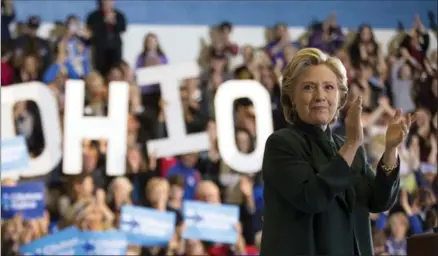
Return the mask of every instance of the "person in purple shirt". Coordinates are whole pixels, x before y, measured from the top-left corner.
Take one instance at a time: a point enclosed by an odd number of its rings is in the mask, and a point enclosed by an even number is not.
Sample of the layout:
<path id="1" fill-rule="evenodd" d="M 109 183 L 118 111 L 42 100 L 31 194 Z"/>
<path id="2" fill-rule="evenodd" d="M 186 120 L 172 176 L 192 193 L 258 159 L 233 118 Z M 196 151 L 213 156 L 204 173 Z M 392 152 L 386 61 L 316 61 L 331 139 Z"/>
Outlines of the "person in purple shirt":
<path id="1" fill-rule="evenodd" d="M 184 193 L 183 200 L 191 200 L 195 199 L 196 188 L 201 179 L 199 172 L 195 167 L 198 162 L 199 157 L 199 153 L 188 153 L 190 154 L 185 154 L 178 157 L 178 161 L 174 166 L 170 168 L 167 174 L 167 179 L 175 175 L 179 175 L 183 177 L 185 185 L 184 188 Z"/>
<path id="2" fill-rule="evenodd" d="M 282 59 L 280 60 L 284 63 L 288 63 L 287 62 L 284 55 L 284 49 L 288 46 L 293 46 L 297 49 L 298 49 L 302 48 L 298 42 L 294 42 L 291 40 L 287 25 L 282 23 L 280 23 L 275 25 L 274 29 L 275 37 L 273 41 L 269 42 L 265 48 L 271 58 L 274 65 L 277 61 L 277 59 Z"/>
<path id="3" fill-rule="evenodd" d="M 317 48 L 329 54 L 333 54 L 337 52 L 337 50 L 341 48 L 344 42 L 344 36 L 342 30 L 336 21 L 336 17 L 334 15 L 330 15 L 328 19 L 322 23 L 318 23 L 313 26 L 311 34 L 309 39 L 309 43 L 308 47 Z"/>
<path id="4" fill-rule="evenodd" d="M 167 64 L 168 61 L 159 43 L 157 35 L 153 33 L 149 33 L 145 36 L 143 50 L 137 58 L 135 69 L 159 65 Z M 152 116 L 158 115 L 159 109 L 160 91 L 159 84 L 152 84 L 154 85 L 142 86 L 141 85 L 142 101 L 145 105 L 145 107 Z"/>
<path id="5" fill-rule="evenodd" d="M 168 63 L 168 61 L 163 51 L 160 46 L 157 35 L 153 33 L 148 33 L 145 38 L 144 41 L 144 45 L 143 50 L 139 55 L 137 58 L 136 65 L 136 69 L 144 67 L 151 66 L 166 64 Z"/>

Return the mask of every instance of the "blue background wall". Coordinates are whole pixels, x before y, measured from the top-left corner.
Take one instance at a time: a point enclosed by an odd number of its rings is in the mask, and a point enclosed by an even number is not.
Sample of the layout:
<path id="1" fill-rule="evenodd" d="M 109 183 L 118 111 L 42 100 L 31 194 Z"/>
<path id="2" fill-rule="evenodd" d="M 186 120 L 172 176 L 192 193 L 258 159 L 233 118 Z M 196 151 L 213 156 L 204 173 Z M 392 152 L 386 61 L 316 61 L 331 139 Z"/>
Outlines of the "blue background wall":
<path id="1" fill-rule="evenodd" d="M 406 27 L 411 27 L 414 13 L 419 13 L 427 25 L 427 11 L 432 10 L 436 11 L 438 7 L 437 1 L 433 0 L 401 1 L 358 1 L 354 0 L 332 1 L 243 1 L 236 0 L 220 1 L 203 0 L 198 1 L 178 0 L 171 1 L 157 0 L 116 0 L 116 6 L 124 12 L 129 23 L 202 25 L 210 25 L 225 20 L 230 21 L 237 25 L 272 25 L 279 21 L 287 23 L 292 26 L 307 26 L 312 19 L 325 19 L 331 11 L 335 11 L 341 24 L 346 27 L 355 28 L 364 21 L 377 28 L 395 28 L 398 20 L 402 21 Z M 16 0 L 15 4 L 17 11 L 17 20 L 24 20 L 30 15 L 39 15 L 43 21 L 49 22 L 64 20 L 66 16 L 73 13 L 83 18 L 96 7 L 96 0 Z"/>

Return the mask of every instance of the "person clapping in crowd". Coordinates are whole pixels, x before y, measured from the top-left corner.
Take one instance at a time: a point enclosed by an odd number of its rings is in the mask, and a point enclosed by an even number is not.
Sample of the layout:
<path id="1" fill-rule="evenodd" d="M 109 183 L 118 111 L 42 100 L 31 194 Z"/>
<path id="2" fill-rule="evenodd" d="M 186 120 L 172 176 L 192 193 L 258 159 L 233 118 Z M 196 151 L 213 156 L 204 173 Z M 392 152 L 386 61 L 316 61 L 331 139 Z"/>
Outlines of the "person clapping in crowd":
<path id="1" fill-rule="evenodd" d="M 129 109 L 127 125 L 126 175 L 107 177 L 105 166 L 108 142 L 104 140 L 84 140 L 83 145 L 83 167 L 80 175 L 63 175 L 58 165 L 48 177 L 40 177 L 45 181 L 47 206 L 43 217 L 31 220 L 24 219 L 20 214 L 2 222 L 1 251 L 6 255 L 18 255 L 19 247 L 57 232 L 66 227 L 75 226 L 82 231 L 105 231 L 119 229 L 122 224 L 122 210 L 124 206 L 146 207 L 159 211 L 176 213 L 175 232 L 167 245 L 153 246 L 128 245 L 128 255 L 209 255 L 258 254 L 261 239 L 264 245 L 269 244 L 268 237 L 262 238 L 262 226 L 272 224 L 272 205 L 265 206 L 263 196 L 272 197 L 271 173 L 246 175 L 227 165 L 219 152 L 214 100 L 221 85 L 231 79 L 247 79 L 259 81 L 270 95 L 274 130 L 280 130 L 288 126 L 283 116 L 291 111 L 282 105 L 282 90 L 289 75 L 286 67 L 302 48 L 314 47 L 340 59 L 345 67 L 344 86 L 348 93 L 344 107 L 326 123 L 334 134 L 345 135 L 351 139 L 353 128 L 367 154 L 360 149 L 361 155 L 372 167 L 380 168 L 380 158 L 386 149 L 397 150 L 400 160 L 394 173 L 400 173 L 401 197 L 397 198 L 389 192 L 380 197 L 396 204 L 390 209 L 380 201 L 372 205 L 377 213 L 370 215 L 375 254 L 406 254 L 406 238 L 413 234 L 431 232 L 437 225 L 438 196 L 437 153 L 438 106 L 437 49 L 431 49 L 430 36 L 419 16 L 415 14 L 412 28 L 407 32 L 400 26 L 397 37 L 388 54 L 366 19 L 356 30 L 346 31 L 333 14 L 323 21 L 317 21 L 301 35 L 291 35 L 286 24 L 281 22 L 267 29 L 267 41 L 261 45 L 254 45 L 251 41 L 239 46 L 233 39 L 234 26 L 229 22 L 223 22 L 210 28 L 210 40 L 202 40 L 199 60 L 200 76 L 182 80 L 180 86 L 183 119 L 188 133 L 207 132 L 210 145 L 205 152 L 187 152 L 178 156 L 158 158 L 156 152 L 149 152 L 145 145 L 148 140 L 168 137 L 164 108 L 169 104 L 161 93 L 158 85 L 141 87 L 135 82 L 134 69 L 167 64 L 171 58 L 160 40 L 164 37 L 157 30 L 138 35 L 138 41 L 144 40 L 141 48 L 132 50 L 138 53 L 132 67 L 122 54 L 122 34 L 129 26 L 122 11 L 115 8 L 111 0 L 99 0 L 99 8 L 80 21 L 81 14 L 73 14 L 55 26 L 50 39 L 36 35 L 41 23 L 39 17 L 33 15 L 25 22 L 17 21 L 14 34 L 6 28 L 17 12 L 11 0 L 4 0 L 2 4 L 2 61 L 1 86 L 13 86 L 19 83 L 38 81 L 45 82 L 56 98 L 59 108 L 59 119 L 64 119 L 65 82 L 70 78 L 85 80 L 84 116 L 105 117 L 108 113 L 108 86 L 111 81 L 126 81 L 129 85 Z M 184 239 L 185 221 L 183 212 L 185 200 L 193 200 L 213 205 L 233 204 L 239 209 L 238 224 L 233 227 L 238 239 L 230 244 L 208 242 L 198 239 Z M 31 100 L 16 103 L 13 114 L 16 133 L 25 137 L 31 158 L 39 156 L 43 151 L 45 144 L 38 107 Z M 237 99 L 233 107 L 236 146 L 241 153 L 249 154 L 253 152 L 258 142 L 254 104 L 247 98 Z M 408 133 L 401 135 L 395 127 L 394 115 L 401 120 L 415 114 L 416 120 Z M 3 178 L 2 187 L 18 186 L 17 181 Z M 395 167 L 394 159 L 383 158 L 384 166 Z M 303 87 L 301 94 L 310 96 L 313 86 Z M 436 31 L 433 12 L 429 16 L 430 27 Z M 361 220 L 368 225 L 367 211 L 362 211 Z M 359 250 L 369 252 L 370 247 L 360 244 Z M 331 233 L 323 233 L 327 239 L 335 239 Z M 286 227 L 290 218 L 280 224 L 281 228 Z M 350 200 L 348 192 L 340 202 Z M 287 193 L 294 189 L 287 183 Z M 338 249 L 346 249 L 344 241 Z M 353 121 L 362 125 L 352 127 Z M 303 109 L 296 109 L 299 113 L 303 114 Z"/>

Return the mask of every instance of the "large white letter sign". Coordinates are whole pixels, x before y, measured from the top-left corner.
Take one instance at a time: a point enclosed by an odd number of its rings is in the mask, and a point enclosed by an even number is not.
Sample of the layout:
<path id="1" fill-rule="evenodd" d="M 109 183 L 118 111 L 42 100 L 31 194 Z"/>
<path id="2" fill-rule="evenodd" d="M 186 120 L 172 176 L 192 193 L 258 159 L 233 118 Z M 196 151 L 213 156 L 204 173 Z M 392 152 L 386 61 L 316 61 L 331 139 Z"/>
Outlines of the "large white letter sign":
<path id="1" fill-rule="evenodd" d="M 182 154 L 207 150 L 209 147 L 208 135 L 204 132 L 188 135 L 185 128 L 185 123 L 183 117 L 183 109 L 179 90 L 181 81 L 186 78 L 195 77 L 199 76 L 199 68 L 196 62 L 188 63 L 174 65 L 164 65 L 144 68 L 140 69 L 136 72 L 137 84 L 141 85 L 160 84 L 161 94 L 166 103 L 164 111 L 168 136 L 167 138 L 150 140 L 147 143 L 148 152 L 155 152 L 158 157 L 168 157 Z"/>
<path id="2" fill-rule="evenodd" d="M 106 169 L 107 175 L 117 176 L 125 174 L 127 129 L 128 105 L 128 99 L 129 85 L 125 82 L 111 82 L 109 86 L 108 117 L 89 117 L 83 116 L 84 108 L 85 85 L 83 80 L 68 80 L 66 84 L 66 95 L 64 121 L 64 145 L 63 172 L 67 174 L 79 174 L 82 170 L 82 139 L 108 139 L 108 145 L 106 161 Z"/>
<path id="3" fill-rule="evenodd" d="M 29 171 L 20 175 L 24 177 L 30 177 L 48 174 L 59 162 L 61 158 L 61 132 L 59 118 L 59 110 L 57 101 L 51 90 L 44 84 L 40 82 L 29 82 L 1 88 L 1 138 L 2 140 L 16 137 L 14 125 L 13 109 L 15 104 L 20 101 L 34 101 L 38 107 L 41 119 L 42 129 L 45 142 L 45 147 L 43 151 L 38 157 L 31 159 Z"/>
<path id="4" fill-rule="evenodd" d="M 218 145 L 221 157 L 231 168 L 237 171 L 245 173 L 253 173 L 261 170 L 263 154 L 266 140 L 273 131 L 273 127 L 270 96 L 267 90 L 258 82 L 254 80 L 231 80 L 220 85 L 215 97 L 215 104 Z M 256 123 L 257 139 L 255 148 L 253 152 L 249 154 L 240 153 L 236 145 L 233 112 L 234 101 L 240 98 L 249 98 L 252 102 L 254 106 L 256 117 Z"/>

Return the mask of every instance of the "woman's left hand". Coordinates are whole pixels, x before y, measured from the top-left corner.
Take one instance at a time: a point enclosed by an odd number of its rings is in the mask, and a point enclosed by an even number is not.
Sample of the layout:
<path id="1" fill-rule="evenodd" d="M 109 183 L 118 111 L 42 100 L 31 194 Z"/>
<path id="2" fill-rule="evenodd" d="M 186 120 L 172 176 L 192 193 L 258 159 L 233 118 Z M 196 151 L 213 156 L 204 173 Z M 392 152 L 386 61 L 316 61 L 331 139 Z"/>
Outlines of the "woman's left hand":
<path id="1" fill-rule="evenodd" d="M 400 109 L 397 109 L 395 114 L 390 120 L 386 132 L 386 149 L 392 149 L 397 148 L 403 141 L 406 137 L 409 131 L 411 125 L 415 120 L 415 115 L 409 114 L 404 118 Z"/>

